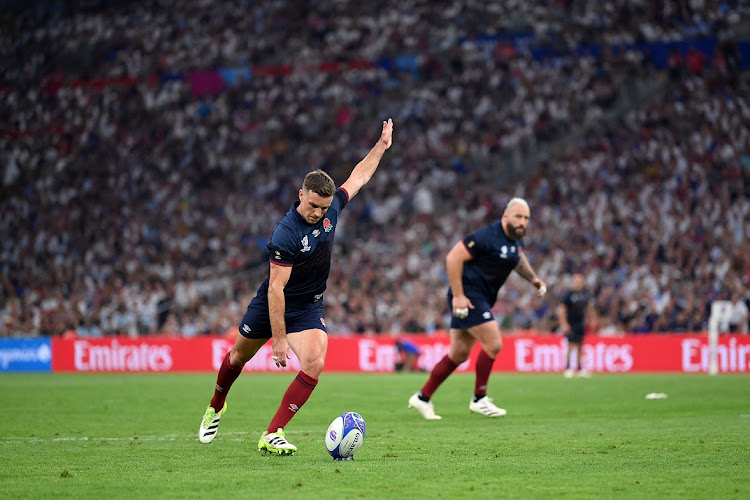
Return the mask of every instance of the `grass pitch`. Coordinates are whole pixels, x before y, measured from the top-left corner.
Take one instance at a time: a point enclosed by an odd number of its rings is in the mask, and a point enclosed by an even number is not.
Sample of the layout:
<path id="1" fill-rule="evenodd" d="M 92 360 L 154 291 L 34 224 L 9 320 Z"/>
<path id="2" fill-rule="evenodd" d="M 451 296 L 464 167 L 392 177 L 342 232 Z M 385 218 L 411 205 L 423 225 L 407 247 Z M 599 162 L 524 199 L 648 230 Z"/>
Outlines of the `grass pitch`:
<path id="1" fill-rule="evenodd" d="M 455 374 L 439 389 L 433 400 L 442 421 L 426 421 L 406 406 L 408 397 L 422 386 L 428 374 L 361 375 L 325 374 L 309 401 L 287 428 L 287 436 L 300 450 L 293 458 L 258 454 L 256 445 L 293 375 L 242 374 L 232 389 L 217 438 L 209 446 L 198 443 L 197 430 L 215 383 L 215 374 L 165 375 L 0 375 L 0 397 L 4 411 L 0 432 L 0 498 L 324 498 L 339 497 L 378 498 L 697 498 L 750 498 L 750 378 L 744 376 L 666 375 L 600 375 L 588 380 L 566 379 L 559 375 L 495 374 L 490 378 L 490 395 L 509 412 L 505 418 L 490 419 L 469 413 L 468 402 L 473 390 L 473 375 Z M 357 411 L 367 420 L 367 436 L 354 462 L 333 462 L 323 446 L 324 433 L 329 423 L 343 411 Z M 668 399 L 645 400 L 649 392 L 667 392 Z"/>

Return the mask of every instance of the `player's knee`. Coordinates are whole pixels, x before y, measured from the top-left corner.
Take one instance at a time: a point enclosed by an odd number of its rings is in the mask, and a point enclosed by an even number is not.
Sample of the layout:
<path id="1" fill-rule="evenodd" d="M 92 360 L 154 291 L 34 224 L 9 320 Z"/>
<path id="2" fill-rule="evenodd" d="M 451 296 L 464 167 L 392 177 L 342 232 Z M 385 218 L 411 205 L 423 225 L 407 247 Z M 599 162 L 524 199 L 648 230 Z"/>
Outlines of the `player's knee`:
<path id="1" fill-rule="evenodd" d="M 484 345 L 482 347 L 486 354 L 493 359 L 498 355 L 502 348 L 502 341 L 496 342 Z"/>
<path id="2" fill-rule="evenodd" d="M 229 356 L 229 364 L 235 367 L 240 367 L 244 365 L 252 356 L 248 356 L 242 352 L 233 347 L 230 351 Z"/>
<path id="3" fill-rule="evenodd" d="M 322 357 L 314 359 L 306 360 L 301 364 L 301 369 L 308 375 L 314 378 L 318 378 L 324 369 L 325 359 Z"/>
<path id="4" fill-rule="evenodd" d="M 468 355 L 452 355 L 454 356 L 450 356 L 451 360 L 457 365 L 459 365 L 466 361 L 468 359 Z"/>
<path id="5" fill-rule="evenodd" d="M 466 361 L 469 357 L 471 351 L 464 349 L 457 349 L 453 348 L 449 353 L 449 358 L 457 365 L 458 365 Z"/>

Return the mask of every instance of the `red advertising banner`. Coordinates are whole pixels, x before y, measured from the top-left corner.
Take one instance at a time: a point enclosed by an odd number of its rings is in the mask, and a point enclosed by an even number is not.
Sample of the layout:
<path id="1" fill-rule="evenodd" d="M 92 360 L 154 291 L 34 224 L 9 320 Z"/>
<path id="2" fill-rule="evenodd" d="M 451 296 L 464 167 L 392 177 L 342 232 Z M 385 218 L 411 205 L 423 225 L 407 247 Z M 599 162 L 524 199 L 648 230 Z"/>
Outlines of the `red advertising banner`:
<path id="1" fill-rule="evenodd" d="M 52 339 L 52 371 L 59 372 L 216 372 L 234 340 L 224 337 L 212 336 L 191 338 L 157 337 L 56 338 Z M 596 373 L 666 372 L 685 373 L 707 373 L 709 365 L 708 338 L 704 335 L 654 335 L 634 335 L 616 338 L 587 336 L 583 351 L 583 365 L 589 372 Z M 325 371 L 332 372 L 393 372 L 398 358 L 394 336 L 364 336 L 342 337 L 330 336 Z M 554 373 L 563 371 L 567 346 L 565 338 L 553 336 L 529 336 L 505 336 L 503 348 L 493 367 L 493 371 L 527 373 Z M 717 351 L 719 373 L 750 373 L 750 336 L 721 335 Z M 408 341 L 419 350 L 417 366 L 429 371 L 449 351 L 450 343 L 447 335 L 426 336 L 414 335 L 397 337 L 403 341 Z M 262 347 L 253 359 L 245 365 L 244 372 L 295 372 L 300 369 L 299 362 L 294 356 L 285 369 L 276 368 L 269 343 Z M 471 372 L 480 346 L 475 346 L 470 359 L 458 367 L 459 372 Z"/>

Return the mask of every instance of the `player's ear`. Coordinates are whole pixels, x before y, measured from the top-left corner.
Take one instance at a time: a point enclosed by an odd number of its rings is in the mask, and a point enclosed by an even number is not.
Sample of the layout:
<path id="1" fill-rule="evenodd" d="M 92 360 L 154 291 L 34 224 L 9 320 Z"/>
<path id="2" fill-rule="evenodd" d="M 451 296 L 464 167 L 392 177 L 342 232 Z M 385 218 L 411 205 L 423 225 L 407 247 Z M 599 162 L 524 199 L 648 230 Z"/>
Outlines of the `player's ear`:
<path id="1" fill-rule="evenodd" d="M 302 201 L 303 197 L 304 191 L 305 190 L 301 189 L 299 191 L 298 197 L 299 195 L 299 200 Z"/>

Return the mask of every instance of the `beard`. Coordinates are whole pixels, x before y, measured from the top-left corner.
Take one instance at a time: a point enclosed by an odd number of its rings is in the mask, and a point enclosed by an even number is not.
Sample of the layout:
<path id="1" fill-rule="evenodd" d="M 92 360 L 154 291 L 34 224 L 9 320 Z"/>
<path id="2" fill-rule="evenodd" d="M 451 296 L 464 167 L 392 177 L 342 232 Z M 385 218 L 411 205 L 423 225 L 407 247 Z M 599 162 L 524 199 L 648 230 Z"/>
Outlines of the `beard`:
<path id="1" fill-rule="evenodd" d="M 517 226 L 513 226 L 512 224 L 508 224 L 508 236 L 512 239 L 516 240 L 520 239 L 525 235 L 526 229 L 525 227 Z"/>

